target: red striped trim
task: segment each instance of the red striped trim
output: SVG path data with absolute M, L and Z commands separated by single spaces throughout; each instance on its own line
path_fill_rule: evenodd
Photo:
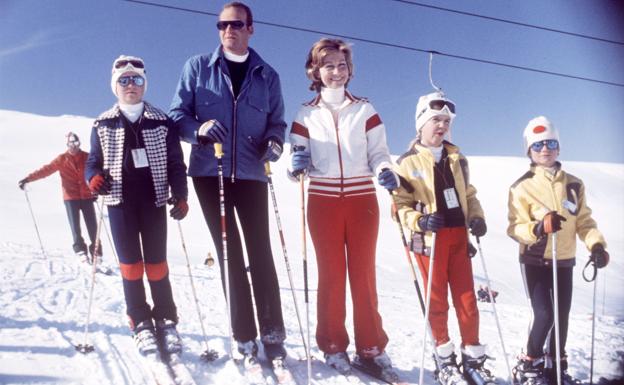
M 154 264 L 146 264 L 145 267 L 146 274 L 149 281 L 157 281 L 161 280 L 167 276 L 168 272 L 168 266 L 166 261 Z
M 308 139 L 310 138 L 309 134 L 309 130 L 304 126 L 296 122 L 292 122 L 291 134 L 295 134 L 299 135 Z
M 309 187 L 308 192 L 311 195 L 318 195 L 334 197 L 345 197 L 361 195 L 374 194 L 377 192 L 374 188 L 370 188 L 361 190 L 357 190 L 345 192 L 318 190 Z
M 122 278 L 130 281 L 134 281 L 142 279 L 144 270 L 144 266 L 143 261 L 131 264 L 120 263 L 120 270 Z
M 367 132 L 371 129 L 376 127 L 383 123 L 382 122 L 378 114 L 376 114 L 372 116 L 366 121 L 365 131 Z
M 322 182 L 314 180 L 310 180 L 310 186 L 317 186 L 336 187 L 334 188 L 343 187 L 349 187 L 360 186 L 373 185 L 373 182 L 370 180 L 366 181 L 356 182 L 348 183 L 350 182 L 342 183 L 338 182 L 336 183 L 326 182 Z

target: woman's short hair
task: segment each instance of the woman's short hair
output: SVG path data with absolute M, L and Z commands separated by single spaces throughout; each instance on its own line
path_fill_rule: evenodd
M 305 66 L 307 76 L 312 82 L 309 89 L 319 93 L 323 84 L 321 80 L 319 71 L 323 64 L 323 60 L 330 52 L 343 52 L 349 72 L 349 76 L 345 86 L 346 87 L 349 81 L 353 76 L 353 72 L 352 51 L 349 45 L 342 40 L 338 39 L 322 38 L 312 46 L 308 54 Z

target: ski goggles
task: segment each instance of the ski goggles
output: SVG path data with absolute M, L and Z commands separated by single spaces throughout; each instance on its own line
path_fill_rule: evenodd
M 142 77 L 138 75 L 135 75 L 131 76 L 121 76 L 117 81 L 121 86 L 125 88 L 126 87 L 131 83 L 132 83 L 138 87 L 142 87 L 145 83 L 145 79 Z
M 550 140 L 544 140 L 532 143 L 530 147 L 533 151 L 538 152 L 542 150 L 545 145 L 548 150 L 555 150 L 559 148 L 559 144 L 557 140 L 553 139 L 548 139 Z
M 445 106 L 449 109 L 451 113 L 455 113 L 455 104 L 447 100 L 433 100 L 429 102 L 429 108 L 433 110 L 442 110 Z
M 124 68 L 129 65 L 133 66 L 135 68 L 144 69 L 144 65 L 143 61 L 135 59 L 120 59 L 122 60 L 117 60 L 114 64 L 114 69 L 119 69 Z
M 67 142 L 67 147 L 70 148 L 76 148 L 80 147 L 80 141 L 75 139 L 69 139 Z
M 216 23 L 217 29 L 221 31 L 225 31 L 229 25 L 233 30 L 238 30 L 242 29 L 245 25 L 246 24 L 242 21 L 238 20 L 235 20 L 231 21 L 219 21 Z

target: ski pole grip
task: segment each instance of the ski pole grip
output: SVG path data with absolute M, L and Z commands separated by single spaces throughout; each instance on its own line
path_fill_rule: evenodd
M 269 175 L 273 174 L 271 172 L 270 164 L 268 161 L 264 163 L 265 175 L 269 176 Z
M 214 147 L 215 155 L 216 158 L 221 159 L 223 155 L 222 143 L 214 143 Z

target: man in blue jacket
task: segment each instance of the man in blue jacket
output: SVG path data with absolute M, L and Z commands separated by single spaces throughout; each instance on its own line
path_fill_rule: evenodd
M 255 359 L 257 352 L 256 338 L 258 334 L 256 327 L 251 293 L 244 261 L 240 235 L 236 224 L 235 209 L 243 232 L 251 276 L 261 339 L 267 357 L 271 360 L 285 357 L 283 345 L 285 335 L 278 282 L 272 255 L 269 235 L 267 178 L 264 173 L 264 162 L 277 161 L 281 154 L 285 135 L 284 106 L 278 74 L 247 44 L 254 30 L 251 10 L 239 1 L 225 4 L 216 23 L 221 43 L 213 53 L 191 57 L 185 64 L 172 103 L 169 115 L 176 122 L 182 139 L 192 144 L 189 171 L 206 221 L 218 253 L 223 283 L 223 255 L 220 224 L 219 188 L 217 174 L 217 163 L 212 143 L 223 143 L 223 163 L 226 217 L 231 317 L 233 336 L 238 343 L 239 352 Z

